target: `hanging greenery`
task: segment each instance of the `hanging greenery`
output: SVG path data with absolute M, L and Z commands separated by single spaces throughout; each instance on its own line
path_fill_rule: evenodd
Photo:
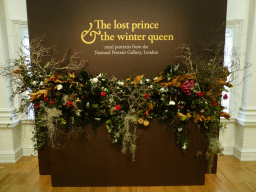
M 21 102 L 20 113 L 26 111 L 31 102 L 34 104 L 36 121 L 34 140 L 36 140 L 35 149 L 40 149 L 50 140 L 53 146 L 58 142 L 58 132 L 68 133 L 77 130 L 86 129 L 85 125 L 94 122 L 104 122 L 109 133 L 113 143 L 122 143 L 122 152 L 126 153 L 128 148 L 135 161 L 136 139 L 136 132 L 137 126 L 148 126 L 151 118 L 163 119 L 175 134 L 176 142 L 184 153 L 189 149 L 189 133 L 186 129 L 186 125 L 191 122 L 204 129 L 208 136 L 208 146 L 207 155 L 211 164 L 214 154 L 221 154 L 222 150 L 218 141 L 218 132 L 222 126 L 219 120 L 221 116 L 228 119 L 230 115 L 224 112 L 221 105 L 222 91 L 227 91 L 226 87 L 233 87 L 226 79 L 230 74 L 228 68 L 223 65 L 222 45 L 217 45 L 214 50 L 208 50 L 202 54 L 193 54 L 187 45 L 181 45 L 180 50 L 179 63 L 167 67 L 163 72 L 152 79 L 146 78 L 142 75 L 121 79 L 115 78 L 109 79 L 107 74 L 101 73 L 95 77 L 85 72 L 86 62 L 79 59 L 77 52 L 71 57 L 68 52 L 61 61 L 56 61 L 55 56 L 57 52 L 52 48 L 45 48 L 42 44 L 42 37 L 32 41 L 30 46 L 31 60 L 21 54 L 20 59 L 14 60 L 14 69 L 9 73 L 18 86 L 13 95 L 29 92 L 29 97 L 24 97 L 26 102 Z M 186 66 L 187 71 L 178 70 L 180 65 Z M 43 62 L 47 57 L 49 62 Z M 223 99 L 228 99 L 226 94 Z

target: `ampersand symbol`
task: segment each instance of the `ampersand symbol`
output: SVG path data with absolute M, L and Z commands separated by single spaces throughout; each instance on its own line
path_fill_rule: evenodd
M 84 30 L 81 34 L 81 38 L 83 42 L 87 44 L 91 44 L 95 42 L 96 38 L 96 35 L 101 35 L 101 31 L 96 32 L 98 31 L 91 31 L 93 24 L 92 23 L 88 23 L 90 24 L 90 29 L 88 30 Z M 89 42 L 84 39 L 84 38 L 90 31 L 90 36 L 93 36 L 94 34 L 94 37 L 92 41 L 89 41 Z

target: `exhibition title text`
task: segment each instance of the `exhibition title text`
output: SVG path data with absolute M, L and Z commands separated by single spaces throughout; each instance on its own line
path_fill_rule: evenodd
M 130 22 L 122 23 L 118 23 L 115 19 L 112 27 L 111 23 L 106 23 L 105 24 L 103 20 L 94 20 L 94 25 L 96 25 L 96 30 L 92 30 L 93 26 L 93 23 L 88 23 L 90 24 L 90 28 L 88 30 L 84 30 L 81 34 L 81 38 L 84 43 L 87 44 L 91 44 L 95 42 L 98 36 L 99 36 L 100 40 L 103 41 L 113 41 L 117 38 L 120 41 L 143 41 L 147 40 L 153 43 L 156 41 L 173 41 L 174 39 L 173 35 L 139 35 L 135 34 L 136 31 L 144 29 L 157 30 L 159 29 L 159 23 L 145 23 L 142 21 L 139 23 L 128 23 Z M 115 35 L 108 34 L 106 30 L 110 30 L 109 29 L 119 30 L 123 29 L 127 29 L 131 30 L 132 34 L 128 34 L 127 31 L 125 34 Z

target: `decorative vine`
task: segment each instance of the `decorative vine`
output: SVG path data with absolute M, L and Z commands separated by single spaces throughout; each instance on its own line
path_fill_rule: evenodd
M 205 129 L 208 137 L 208 149 L 206 153 L 211 168 L 213 156 L 221 153 L 222 149 L 217 139 L 219 130 L 222 126 L 220 122 L 220 116 L 227 118 L 231 116 L 224 112 L 221 103 L 222 91 L 228 91 L 224 88 L 233 86 L 226 80 L 230 73 L 228 68 L 223 65 L 222 45 L 217 45 L 215 51 L 207 49 L 207 53 L 199 54 L 193 54 L 188 46 L 182 45 L 180 49 L 179 63 L 168 67 L 160 74 L 152 79 L 146 78 L 142 75 L 120 79 L 115 78 L 109 79 L 107 74 L 100 74 L 94 77 L 83 70 L 86 66 L 86 61 L 79 60 L 78 53 L 71 55 L 69 50 L 60 62 L 55 59 L 57 52 L 52 48 L 45 48 L 42 44 L 42 38 L 38 38 L 30 43 L 31 58 L 30 62 L 23 53 L 19 59 L 15 60 L 13 67 L 3 70 L 5 75 L 10 75 L 12 79 L 18 85 L 12 96 L 29 92 L 30 98 L 21 103 L 19 112 L 23 113 L 29 107 L 31 102 L 34 104 L 36 118 L 34 140 L 36 140 L 35 149 L 41 149 L 49 140 L 53 148 L 58 139 L 58 133 L 85 129 L 86 124 L 94 122 L 105 122 L 113 143 L 122 143 L 122 152 L 126 153 L 129 148 L 133 160 L 135 160 L 137 126 L 148 126 L 152 118 L 164 120 L 172 129 L 175 135 L 176 142 L 184 153 L 189 149 L 189 134 L 185 127 L 190 121 Z M 187 66 L 187 71 L 178 70 L 180 65 Z

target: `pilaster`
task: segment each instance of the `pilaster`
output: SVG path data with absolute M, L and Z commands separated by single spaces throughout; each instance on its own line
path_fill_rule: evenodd
M 13 106 L 13 102 L 9 99 L 11 95 L 11 82 L 9 77 L 0 76 L 0 86 L 1 84 L 0 93 L 0 162 L 16 162 L 23 156 L 21 137 L 20 121 L 17 119 L 15 119 L 13 113 L 15 112 L 15 108 Z M 0 1 L 0 21 L 1 19 L 0 26 L 0 67 L 5 67 L 9 66 L 9 62 L 10 56 L 9 58 L 8 39 L 7 18 L 6 9 L 7 5 L 6 4 L 7 1 Z
M 245 68 L 244 72 L 243 89 L 242 100 L 242 104 L 239 110 L 235 135 L 234 155 L 241 161 L 256 161 L 256 90 L 255 86 L 256 78 L 256 4 L 255 0 L 249 0 L 247 15 L 248 24 L 247 27 L 247 36 L 246 47 L 245 62 L 251 66 L 249 68 Z

